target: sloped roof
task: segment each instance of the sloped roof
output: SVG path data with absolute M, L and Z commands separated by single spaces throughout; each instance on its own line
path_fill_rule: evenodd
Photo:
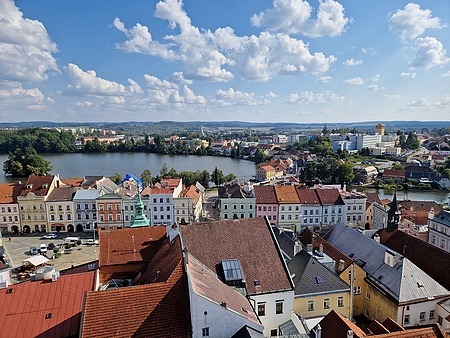
M 231 310 L 250 321 L 256 324 L 261 325 L 247 298 L 236 290 L 223 283 L 215 273 L 202 264 L 189 253 L 188 263 L 186 266 L 194 292 L 215 303 L 218 305 L 225 301 L 227 309 Z
M 385 169 L 383 173 L 383 177 L 390 177 L 401 178 L 405 178 L 406 174 L 406 170 L 395 170 Z
M 272 229 L 279 246 L 283 254 L 285 255 L 290 259 L 293 257 L 295 241 L 292 238 L 292 237 L 286 234 L 286 230 L 282 228 L 280 228 L 276 226 L 272 226 Z
M 124 264 L 131 262 L 149 262 L 157 251 L 166 234 L 166 228 L 163 226 L 152 226 L 154 227 L 129 228 L 110 230 L 103 230 L 99 232 L 99 244 L 100 248 L 99 257 L 100 266 Z
M 400 331 L 393 332 L 382 334 L 378 334 L 369 337 L 376 338 L 433 338 L 443 338 L 448 336 L 443 332 L 439 326 L 435 325 L 429 327 L 417 328 Z
M 326 338 L 337 337 L 347 337 L 347 332 L 352 329 L 353 333 L 353 338 L 362 338 L 366 336 L 363 330 L 354 324 L 349 320 L 342 315 L 338 313 L 334 310 L 331 310 L 319 323 L 322 329 L 322 337 Z
M 172 195 L 174 191 L 174 189 L 170 188 L 153 188 L 147 187 L 142 191 L 141 195 L 143 196 L 147 196 L 159 194 L 165 194 Z
M 232 336 L 231 338 L 263 338 L 265 337 L 262 332 L 260 332 L 246 325 L 245 325 Z
M 100 193 L 99 190 L 95 189 L 91 189 L 87 190 L 79 189 L 81 190 L 77 190 L 73 198 L 74 202 L 76 200 L 94 200 L 98 197 Z
M 217 273 L 222 260 L 233 259 L 239 260 L 246 283 L 247 293 L 253 294 L 293 289 L 289 274 L 279 251 L 269 224 L 262 218 L 253 218 L 249 219 L 224 220 L 207 223 L 194 223 L 190 225 L 180 225 L 180 231 L 184 245 L 192 255 L 211 270 Z M 259 285 L 255 285 L 254 280 L 259 280 Z
M 0 204 L 4 204 L 15 203 L 17 202 L 17 198 L 21 193 L 25 184 L 17 184 L 11 183 L 13 184 L 0 184 Z
M 254 191 L 256 200 L 256 204 L 277 204 L 277 201 L 275 193 L 274 186 L 254 186 Z
M 300 203 L 296 190 L 295 186 L 287 185 L 285 186 L 275 186 L 275 193 L 279 204 L 298 204 Z
M 448 269 L 448 262 L 450 262 L 450 253 L 436 246 L 421 240 L 404 232 L 397 229 L 390 233 L 387 232 L 385 228 L 378 232 L 381 243 L 385 245 L 391 249 L 401 253 L 438 282 L 448 290 L 450 290 L 450 269 Z
M 174 269 L 170 272 L 170 268 L 160 274 L 161 280 L 153 283 L 94 292 L 88 292 L 85 299 L 81 336 L 86 337 L 131 337 L 135 338 L 142 337 L 191 337 L 191 328 L 187 277 L 184 268 L 180 245 L 180 241 L 176 239 L 176 243 L 171 246 L 172 250 L 177 251 L 179 260 Z M 120 320 L 111 320 L 117 318 L 120 313 Z M 161 277 L 167 275 L 167 280 Z
M 301 204 L 304 205 L 316 205 L 320 206 L 320 200 L 318 195 L 317 194 L 316 189 L 307 189 L 297 188 L 296 190 Z
M 367 196 L 366 207 L 366 208 L 371 207 L 369 206 L 375 202 L 381 204 L 381 201 L 377 193 L 375 192 L 366 192 L 365 195 Z
M 65 185 L 76 187 L 81 187 L 84 180 L 84 178 L 71 178 L 67 179 L 61 179 L 61 182 Z
M 36 281 L 10 285 L 7 289 L 0 290 L 0 318 L 4 319 L 0 328 L 0 336 L 9 338 L 36 337 L 65 337 L 78 335 L 80 326 L 83 296 L 85 292 L 93 290 L 95 282 L 95 271 L 83 273 L 61 276 L 56 282 L 46 281 Z M 51 314 L 51 318 L 46 319 L 46 314 Z M 7 290 L 13 290 L 9 294 Z
M 319 197 L 320 201 L 323 206 L 328 205 L 345 205 L 344 201 L 340 195 L 339 190 L 334 188 L 335 189 L 317 189 L 317 194 Z
M 197 204 L 200 197 L 200 193 L 197 187 L 193 185 L 192 185 L 188 187 L 183 191 L 182 196 L 186 198 L 192 198 L 193 200 L 194 205 L 196 205 Z
M 433 221 L 448 226 L 450 226 L 450 211 L 442 210 L 439 214 L 434 217 Z
M 409 301 L 413 301 L 430 297 L 440 297 L 450 294 L 448 291 L 409 260 L 398 253 L 389 249 L 395 256 L 397 261 L 393 267 L 384 263 L 384 260 L 387 247 L 366 236 L 362 233 L 339 222 L 324 236 L 326 240 L 350 257 L 368 273 L 370 282 L 383 290 L 399 303 Z
M 166 188 L 174 188 L 178 187 L 181 182 L 182 179 L 180 178 L 166 178 L 166 177 L 162 179 L 160 183 L 161 187 Z
M 47 199 L 47 202 L 57 202 L 72 201 L 76 191 L 80 189 L 79 187 L 63 186 L 59 186 L 61 187 L 55 187 L 50 194 Z
M 52 182 L 55 177 L 54 175 L 39 176 L 35 176 L 31 175 L 28 179 L 23 190 L 22 191 L 21 196 L 25 196 L 29 193 L 31 192 L 35 194 L 37 196 L 46 196 Z
M 306 250 L 302 250 L 289 261 L 288 266 L 290 273 L 295 275 L 293 279 L 295 287 L 295 295 L 299 296 L 320 293 L 346 292 L 350 292 L 350 287 L 340 278 L 329 270 L 313 257 Z

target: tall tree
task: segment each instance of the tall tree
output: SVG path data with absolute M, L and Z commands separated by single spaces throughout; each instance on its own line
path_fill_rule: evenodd
M 211 175 L 211 181 L 215 183 L 216 186 L 218 186 L 224 183 L 224 176 L 222 171 L 216 167 L 215 168 L 212 174 Z
M 116 173 L 108 178 L 111 179 L 111 181 L 112 181 L 117 184 L 118 183 L 122 181 L 123 179 L 122 175 L 116 172 Z
M 152 178 L 150 170 L 146 169 L 142 172 L 140 179 L 141 178 L 142 182 L 143 180 L 146 187 L 147 186 L 151 185 L 152 181 Z
M 23 150 L 17 148 L 12 154 L 10 151 L 8 158 L 4 163 L 3 169 L 6 175 L 10 175 L 14 177 L 25 177 L 31 175 L 47 175 L 53 168 L 53 167 L 50 161 L 46 160 L 41 156 L 31 147 L 27 147 Z
M 163 177 L 168 175 L 169 171 L 169 167 L 168 167 L 167 163 L 164 163 L 160 171 L 160 175 Z
M 347 162 L 340 165 L 338 173 L 339 181 L 343 189 L 344 184 L 349 183 L 353 181 L 355 176 L 354 173 L 351 163 Z

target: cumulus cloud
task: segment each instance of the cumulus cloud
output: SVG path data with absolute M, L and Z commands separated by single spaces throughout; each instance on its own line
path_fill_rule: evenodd
M 323 83 L 331 83 L 329 82 L 333 79 L 332 78 L 331 76 L 323 76 L 318 79 L 318 80 L 322 82 Z
M 386 89 L 384 87 L 380 87 L 377 85 L 370 85 L 366 88 L 370 91 L 377 91 Z
M 177 85 L 166 80 L 162 80 L 154 76 L 153 76 L 146 74 L 144 76 L 144 82 L 146 87 L 150 89 L 178 89 Z
M 392 95 L 386 94 L 383 96 L 389 98 L 394 98 L 396 99 L 401 98 L 401 95 L 396 94 Z
M 447 72 L 441 75 L 441 76 L 446 77 L 450 77 L 450 71 L 447 71 Z
M 210 101 L 217 104 L 222 107 L 231 106 L 249 106 L 264 105 L 270 102 L 266 99 L 259 100 L 256 98 L 254 93 L 249 93 L 240 91 L 232 89 L 234 88 L 229 88 L 227 91 L 220 89 L 216 91 L 216 96 Z
M 126 89 L 124 85 L 97 77 L 96 72 L 92 70 L 84 71 L 74 64 L 70 64 L 62 69 L 68 74 L 71 83 L 62 94 L 68 95 L 84 95 L 107 96 L 114 96 L 126 94 Z
M 355 77 L 357 78 L 353 78 L 342 81 L 345 83 L 357 85 L 363 85 L 364 83 L 364 81 L 359 77 Z
M 169 81 L 180 85 L 185 84 L 192 84 L 193 82 L 194 81 L 184 78 L 183 72 L 175 72 L 169 77 Z
M 40 21 L 23 18 L 23 14 L 14 4 L 12 0 L 4 0 L 0 2 L 0 79 L 11 81 L 43 81 L 47 80 L 49 71 L 60 72 L 55 59 L 52 54 L 58 52 L 57 46 L 50 38 L 43 24 Z
M 175 79 L 212 81 L 219 82 L 232 81 L 235 77 L 233 71 L 238 73 L 243 79 L 251 81 L 267 81 L 275 76 L 286 75 L 297 76 L 308 73 L 317 74 L 325 72 L 335 60 L 334 56 L 327 57 L 321 52 L 310 53 L 308 44 L 282 33 L 274 34 L 267 32 L 263 32 L 258 36 L 237 36 L 231 27 L 219 28 L 214 31 L 200 29 L 192 25 L 191 21 L 182 7 L 182 1 L 176 0 L 166 0 L 158 2 L 155 12 L 156 17 L 169 21 L 169 28 L 179 28 L 179 34 L 165 36 L 164 38 L 168 43 L 158 47 L 158 51 L 164 50 L 164 53 L 160 52 L 151 54 L 169 61 L 174 60 L 181 60 L 183 67 L 183 71 L 172 76 L 171 81 L 178 83 Z M 120 20 L 116 18 L 114 25 L 118 30 L 124 32 L 129 40 L 119 46 L 127 52 L 148 53 L 148 48 L 124 48 L 129 45 L 148 45 L 154 42 L 147 33 L 148 29 L 144 26 L 139 26 L 134 33 L 124 28 Z M 140 36 L 139 43 L 135 41 L 135 36 Z
M 432 105 L 440 109 L 449 109 L 450 107 L 450 95 L 445 95 L 442 101 L 440 102 L 436 102 Z
M 421 68 L 428 69 L 432 67 L 442 65 L 450 62 L 450 58 L 446 57 L 446 51 L 443 47 L 442 43 L 433 37 L 417 38 L 415 44 L 412 48 L 416 54 L 415 58 L 409 64 L 409 68 Z
M 8 81 L 8 83 L 3 83 L 0 92 L 0 107 L 24 107 L 29 110 L 41 110 L 46 108 L 50 105 L 54 103 L 54 100 L 50 98 L 45 96 L 38 88 L 23 88 L 21 84 L 17 82 Z
M 278 95 L 270 91 L 267 95 L 267 97 L 275 98 L 279 96 Z
M 377 82 L 381 80 L 381 78 L 380 74 L 376 74 L 375 76 L 370 79 L 374 82 Z
M 442 28 L 439 18 L 435 17 L 433 18 L 430 9 L 422 10 L 418 4 L 408 3 L 403 10 L 397 10 L 389 19 L 389 27 L 391 30 L 400 31 L 400 38 L 408 38 L 413 39 L 423 34 L 426 29 L 437 29 Z
M 315 94 L 311 91 L 304 91 L 299 94 L 295 93 L 294 94 L 290 94 L 289 98 L 287 102 L 290 103 L 308 104 L 311 103 L 319 103 L 331 101 L 334 102 L 344 100 L 344 97 L 331 92 L 321 93 L 317 93 Z
M 346 26 L 349 21 L 344 14 L 344 8 L 339 2 L 332 0 L 320 0 L 316 18 L 312 18 L 312 6 L 305 0 L 273 0 L 273 7 L 253 16 L 250 20 L 253 26 L 259 27 L 264 26 L 268 27 L 270 31 L 280 31 L 289 34 L 293 34 L 300 33 L 308 37 L 337 36 L 342 34 L 346 30 Z
M 353 58 L 348 60 L 344 61 L 346 62 L 341 63 L 346 66 L 355 66 L 360 65 L 362 64 L 362 60 L 354 60 Z
M 415 78 L 417 74 L 415 72 L 411 73 L 412 72 L 403 72 L 399 75 L 402 77 L 408 77 Z
M 421 99 L 402 106 L 399 110 L 409 110 L 419 108 L 427 110 L 431 105 L 430 104 L 427 100 L 426 98 L 421 98 Z
M 138 94 L 143 93 L 143 91 L 141 87 L 138 83 L 131 79 L 128 79 L 129 84 L 130 82 L 129 91 L 130 93 L 134 93 Z

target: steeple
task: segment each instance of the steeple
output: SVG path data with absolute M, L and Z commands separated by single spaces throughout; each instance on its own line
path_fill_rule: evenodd
M 398 210 L 396 192 L 395 190 L 393 200 L 390 205 L 390 208 L 388 212 L 388 217 L 387 232 L 393 232 L 396 228 L 397 230 L 398 226 L 400 219 L 400 214 L 401 214 Z
M 144 213 L 144 204 L 141 199 L 141 191 L 140 186 L 137 182 L 138 190 L 138 199 L 135 205 L 135 212 L 134 219 L 131 223 L 130 227 L 134 228 L 135 227 L 145 227 L 150 225 L 149 221 Z

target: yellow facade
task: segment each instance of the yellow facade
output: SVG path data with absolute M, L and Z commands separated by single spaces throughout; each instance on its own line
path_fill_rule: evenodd
M 45 196 L 37 196 L 30 192 L 27 196 L 21 197 L 18 198 L 20 212 L 21 230 L 23 232 L 32 232 L 38 230 L 42 231 L 46 231 L 47 227 L 47 220 L 45 206 Z
M 364 298 L 366 281 L 365 283 L 364 278 L 366 276 L 366 272 L 362 268 L 356 264 L 354 264 L 354 270 L 353 277 L 354 275 L 353 286 L 354 290 L 353 303 L 353 317 L 364 313 Z M 350 276 L 351 270 L 351 266 L 348 266 L 340 275 L 341 279 L 350 285 L 351 280 Z
M 302 318 L 309 318 L 321 316 L 325 316 L 329 311 L 334 310 L 344 316 L 349 317 L 350 301 L 350 292 L 342 292 L 340 293 L 332 293 L 316 295 L 305 296 L 299 297 L 296 296 L 294 300 L 294 312 Z
M 377 320 L 382 322 L 389 317 L 395 320 L 397 319 L 398 308 L 397 304 L 392 301 L 372 286 L 370 284 L 366 284 L 366 290 L 364 294 L 364 303 L 365 313 L 367 317 L 371 320 Z

